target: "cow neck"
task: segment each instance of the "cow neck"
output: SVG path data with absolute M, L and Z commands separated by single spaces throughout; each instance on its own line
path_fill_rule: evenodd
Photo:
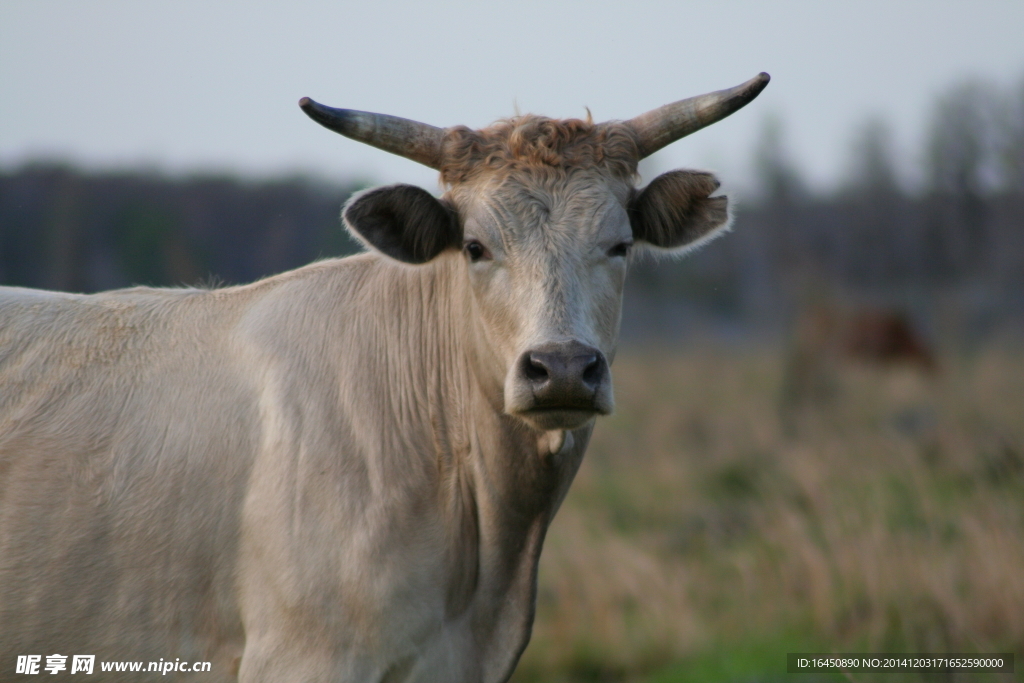
M 484 339 L 461 254 L 453 252 L 441 256 L 429 265 L 414 270 L 423 275 L 417 283 L 425 316 L 419 327 L 427 339 L 417 343 L 423 349 L 439 340 L 434 357 L 437 366 L 422 368 L 431 425 L 439 459 L 464 471 L 473 471 L 478 487 L 485 487 L 496 502 L 518 515 L 530 517 L 545 513 L 576 467 L 566 468 L 574 457 L 553 458 L 539 443 L 541 434 L 529 428 L 520 420 L 503 413 L 503 371 L 495 372 L 502 362 L 484 347 Z M 588 437 L 581 434 L 583 444 Z
M 539 434 L 503 411 L 493 395 L 494 377 L 478 375 L 482 364 L 478 341 L 482 338 L 475 319 L 473 298 L 459 253 L 453 252 L 420 267 L 399 267 L 403 284 L 398 308 L 414 318 L 399 323 L 400 333 L 388 338 L 398 341 L 392 352 L 399 356 L 390 364 L 408 369 L 417 405 L 406 410 L 420 413 L 419 423 L 429 432 L 437 467 L 439 499 L 450 520 L 451 548 L 459 551 L 450 558 L 457 570 L 449 592 L 449 612 L 460 613 L 475 595 L 491 594 L 499 604 L 511 593 L 522 593 L 526 604 L 531 604 L 543 535 L 577 470 L 592 427 L 575 430 L 575 446 L 556 458 L 538 446 Z M 399 362 L 401 357 L 421 359 L 419 363 Z
M 448 435 L 435 434 L 434 442 L 451 446 L 450 468 L 440 473 L 450 519 L 449 566 L 452 570 L 448 587 L 446 609 L 449 619 L 468 618 L 475 638 L 493 670 L 486 677 L 500 680 L 507 678 L 529 640 L 534 617 L 538 564 L 546 531 L 577 470 L 590 433 L 590 426 L 578 431 L 574 448 L 556 458 L 538 447 L 538 435 L 519 420 L 505 414 L 500 389 L 504 378 L 493 376 L 498 360 L 482 348 L 483 335 L 461 253 L 444 254 L 425 269 L 424 300 L 433 322 L 422 327 L 426 334 L 446 341 L 443 361 L 452 365 L 434 376 L 457 378 L 457 392 L 440 397 L 446 415 L 432 414 L 432 426 L 448 428 Z

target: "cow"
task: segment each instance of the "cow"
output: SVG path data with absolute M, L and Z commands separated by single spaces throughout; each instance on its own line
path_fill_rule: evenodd
M 862 308 L 851 315 L 842 341 L 843 351 L 850 357 L 867 363 L 888 366 L 903 364 L 916 368 L 926 375 L 938 373 L 938 366 L 933 351 L 916 330 L 908 314 L 903 310 L 891 308 Z
M 147 663 L 175 662 L 171 678 L 280 683 L 307 681 L 506 681 L 527 644 L 534 616 L 538 561 L 544 536 L 579 466 L 597 417 L 613 411 L 611 374 L 627 263 L 636 249 L 677 254 L 704 243 L 728 225 L 727 201 L 710 173 L 676 170 L 636 189 L 638 160 L 746 105 L 766 86 L 769 76 L 762 74 L 737 87 L 673 103 L 627 121 L 556 120 L 525 114 L 480 130 L 435 127 L 387 115 L 329 108 L 304 97 L 303 111 L 330 130 L 437 169 L 446 190 L 440 198 L 409 184 L 380 187 L 357 194 L 343 208 L 343 222 L 367 250 L 349 258 L 325 260 L 247 285 L 213 289 L 127 289 L 86 296 L 5 287 L 0 295 L 0 681 L 14 680 L 18 655 L 94 655 L 97 661 L 141 661 L 141 673 L 93 673 L 122 680 L 150 680 Z M 180 673 L 179 663 L 210 662 L 209 674 Z
M 806 408 L 820 409 L 833 403 L 840 393 L 842 368 L 850 363 L 885 371 L 906 367 L 926 378 L 934 378 L 939 375 L 940 367 L 931 346 L 917 330 L 910 316 L 900 308 L 866 305 L 851 307 L 830 300 L 804 306 L 797 316 L 784 351 L 779 399 L 780 422 L 787 433 L 796 434 L 795 414 Z

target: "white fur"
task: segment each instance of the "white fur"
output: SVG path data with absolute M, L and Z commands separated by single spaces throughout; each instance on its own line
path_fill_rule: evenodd
M 88 296 L 0 288 L 0 663 L 0 681 L 12 680 L 16 654 L 95 654 L 98 660 L 181 660 L 214 662 L 204 681 L 506 681 L 529 638 L 541 540 L 579 465 L 594 423 L 541 425 L 522 414 L 523 397 L 510 379 L 516 357 L 539 342 L 577 340 L 614 357 L 626 263 L 606 251 L 630 235 L 624 204 L 629 188 L 594 172 L 539 188 L 458 187 L 451 195 L 467 227 L 495 253 L 491 262 L 471 264 L 463 253 L 450 249 L 425 266 L 406 266 L 374 253 L 318 263 L 249 285 L 216 290 L 133 289 Z M 611 411 L 610 382 L 597 407 Z

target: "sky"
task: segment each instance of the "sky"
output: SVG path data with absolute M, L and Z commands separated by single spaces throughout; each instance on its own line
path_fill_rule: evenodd
M 394 2 L 131 0 L 0 0 L 0 168 L 11 168 L 33 158 L 62 159 L 93 169 L 140 167 L 172 173 L 235 173 L 254 178 L 300 173 L 334 179 L 414 183 L 435 191 L 436 172 L 330 133 L 307 118 L 296 104 L 305 95 L 330 106 L 388 113 L 443 127 L 462 124 L 477 128 L 519 111 L 561 118 L 583 117 L 588 106 L 596 120 L 627 119 L 671 101 L 736 85 L 765 70 L 773 79 L 759 98 L 738 113 L 653 155 L 644 175 L 680 167 L 716 170 L 728 186 L 750 184 L 752 151 L 768 116 L 780 117 L 791 156 L 812 188 L 829 189 L 842 180 L 857 127 L 870 115 L 890 121 L 900 167 L 914 169 L 934 98 L 957 81 L 978 76 L 1004 88 L 1024 80 L 1024 3 L 1020 0 L 865 0 L 844 2 L 747 0 L 620 2 L 455 0 Z

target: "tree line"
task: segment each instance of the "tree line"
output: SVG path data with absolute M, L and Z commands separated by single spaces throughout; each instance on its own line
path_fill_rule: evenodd
M 981 336 L 1024 322 L 1024 87 L 1003 89 L 972 80 L 953 86 L 936 99 L 928 125 L 919 187 L 909 189 L 901 179 L 890 130 L 882 119 L 870 119 L 858 130 L 845 183 L 831 193 L 811 193 L 787 153 L 781 122 L 768 118 L 755 153 L 757 196 L 744 202 L 732 234 L 708 245 L 697 258 L 668 262 L 641 261 L 630 275 L 624 333 L 676 335 L 707 326 L 771 332 L 784 329 L 803 306 L 829 299 L 905 309 L 926 327 L 946 327 L 960 335 Z M 206 176 L 175 178 L 140 172 L 96 173 L 52 163 L 38 163 L 0 172 L 0 284 L 86 292 L 141 284 L 163 286 L 244 283 L 324 257 L 350 254 L 359 249 L 339 225 L 340 206 L 359 186 L 299 177 L 261 182 Z
M 783 125 L 778 119 L 766 119 L 754 156 L 756 184 L 754 200 L 744 201 L 731 234 L 708 245 L 698 257 L 674 263 L 651 264 L 634 272 L 641 313 L 672 336 L 708 321 L 739 322 L 762 331 L 785 332 L 807 307 L 847 306 L 901 311 L 932 334 L 974 339 L 1024 328 L 1024 81 L 1004 90 L 975 79 L 951 86 L 936 99 L 928 121 L 923 149 L 917 152 L 919 184 L 912 188 L 903 180 L 890 128 L 882 118 L 867 119 L 855 134 L 845 181 L 831 193 L 812 193 L 786 151 Z M 650 320 L 638 319 L 630 323 L 642 329 Z
M 358 248 L 339 227 L 340 206 L 358 186 L 338 186 L 303 177 L 251 183 L 227 177 L 170 178 L 154 173 L 89 173 L 59 164 L 34 164 L 0 175 L 0 284 L 86 292 L 136 285 L 173 286 L 204 284 L 238 284 L 297 267 L 318 258 L 353 253 Z

